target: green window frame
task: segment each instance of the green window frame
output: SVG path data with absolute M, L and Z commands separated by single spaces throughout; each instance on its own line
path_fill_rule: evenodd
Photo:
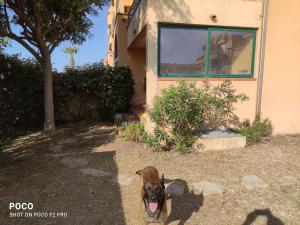
M 244 28 L 228 27 L 206 26 L 185 25 L 171 24 L 164 24 L 158 23 L 158 64 L 157 70 L 159 78 L 253 78 L 254 76 L 255 53 L 256 47 L 256 36 L 257 28 Z M 176 29 L 180 29 L 180 28 L 184 29 L 205 30 L 208 32 L 207 45 L 207 49 L 205 59 L 205 74 L 185 74 L 161 73 L 161 65 L 160 61 L 161 53 L 161 31 L 163 28 Z M 244 32 L 251 33 L 253 38 L 252 43 L 252 48 L 251 67 L 251 72 L 246 74 L 212 74 L 209 72 L 210 68 L 210 64 L 211 44 L 210 39 L 211 41 L 211 32 L 217 31 L 240 32 Z

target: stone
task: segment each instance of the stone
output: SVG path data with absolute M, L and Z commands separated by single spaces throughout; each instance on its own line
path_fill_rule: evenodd
M 58 144 L 60 145 L 67 144 L 71 144 L 77 141 L 76 140 L 75 138 L 67 138 L 65 139 L 61 139 Z
M 192 183 L 192 185 L 196 194 L 200 194 L 202 191 L 204 196 L 208 195 L 217 194 L 225 193 L 225 192 L 229 191 L 233 192 L 235 190 L 231 189 L 228 189 L 225 187 L 221 185 L 210 182 L 204 181 L 200 181 L 202 182 L 196 182 Z
M 186 182 L 180 181 L 181 180 L 176 180 L 170 183 L 166 183 L 165 186 L 165 193 L 174 196 L 172 195 L 178 196 L 182 195 L 187 192 L 188 188 Z
M 292 176 L 282 176 L 284 177 L 280 177 L 279 180 L 280 181 L 282 185 L 292 185 L 297 183 L 297 178 L 296 178 Z
M 114 177 L 111 180 L 112 182 L 117 183 L 121 185 L 128 186 L 133 182 L 133 178 L 129 176 L 122 175 L 118 175 Z
M 85 158 L 74 158 L 68 157 L 63 159 L 62 158 L 61 163 L 67 166 L 71 168 L 80 167 L 86 166 L 88 164 L 88 160 Z
M 63 145 L 54 145 L 56 146 L 51 146 L 49 149 L 49 150 L 55 152 L 53 153 L 57 153 L 61 152 L 62 148 L 63 150 Z
M 195 150 L 201 152 L 201 151 L 214 150 L 223 150 L 239 148 L 244 148 L 246 145 L 246 137 L 242 136 L 242 135 L 227 131 L 213 131 L 209 132 L 200 134 L 200 137 L 196 142 L 193 147 Z
M 112 176 L 112 174 L 111 173 L 100 170 L 93 168 L 84 168 L 86 169 L 81 169 L 80 172 L 85 175 L 91 175 L 89 176 L 99 177 Z
M 268 186 L 268 184 L 263 180 L 257 176 L 253 175 L 247 175 L 242 178 L 241 185 L 245 187 L 246 189 L 250 190 L 260 188 L 267 188 Z

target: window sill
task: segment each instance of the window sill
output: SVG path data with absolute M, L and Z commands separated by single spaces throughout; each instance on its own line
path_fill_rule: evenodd
M 162 77 L 158 77 L 158 81 L 179 81 L 183 80 L 192 81 L 222 81 L 226 80 L 235 81 L 255 81 L 258 79 L 254 78 L 210 78 L 206 77 L 198 78 L 193 78 L 183 77 L 179 78 L 179 77 L 170 78 Z

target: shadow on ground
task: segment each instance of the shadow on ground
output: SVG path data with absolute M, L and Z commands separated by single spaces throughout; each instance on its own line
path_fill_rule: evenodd
M 189 190 L 188 186 L 186 181 L 181 179 L 177 179 L 175 180 L 167 180 L 168 183 L 171 182 L 178 183 L 182 185 L 182 187 L 185 187 L 184 190 L 185 193 L 181 195 L 172 195 L 170 196 L 171 202 L 171 206 L 169 210 L 170 212 L 168 219 L 168 224 L 169 224 L 175 221 L 179 221 L 178 225 L 184 225 L 190 218 L 193 214 L 194 213 L 198 213 L 200 209 L 203 205 L 204 199 L 203 192 L 199 194 L 195 194 L 194 192 Z M 167 188 L 171 188 L 172 190 L 172 183 Z
M 46 224 L 53 225 L 79 225 L 83 224 L 100 225 L 124 225 L 125 221 L 119 184 L 113 181 L 114 176 L 118 174 L 118 169 L 115 159 L 115 151 L 97 152 L 92 152 L 93 149 L 112 141 L 115 139 L 115 132 L 113 128 L 101 127 L 80 127 L 77 129 L 68 129 L 58 130 L 55 134 L 51 135 L 38 134 L 21 138 L 10 145 L 5 147 L 0 157 L 3 157 L 0 166 L 0 218 L 1 224 L 29 224 L 42 225 Z M 30 218 L 24 218 L 24 214 L 19 218 L 10 218 L 10 213 L 15 211 L 10 211 L 8 207 L 10 202 L 31 202 L 34 206 L 30 212 L 51 213 L 65 213 L 55 218 L 34 216 Z M 71 167 L 62 164 L 61 160 L 70 154 L 74 157 L 78 157 L 87 159 L 87 165 Z M 97 177 L 80 172 L 84 168 L 92 168 L 111 173 L 111 175 Z M 65 140 L 69 140 L 64 144 L 61 152 L 55 154 L 48 148 L 58 145 Z
M 266 217 L 267 221 L 266 225 L 284 225 L 284 223 L 278 218 L 273 215 L 270 209 L 257 209 L 247 215 L 247 217 L 245 221 L 242 225 L 250 225 L 254 223 L 257 218 L 261 216 Z

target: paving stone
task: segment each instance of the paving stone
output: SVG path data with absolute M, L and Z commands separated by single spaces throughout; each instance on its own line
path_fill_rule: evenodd
M 297 178 L 296 178 L 292 176 L 282 176 L 284 177 L 280 177 L 279 180 L 280 181 L 282 185 L 292 185 L 297 183 Z
M 165 193 L 168 194 L 178 196 L 182 195 L 186 192 L 188 191 L 186 182 L 180 181 L 181 180 L 176 180 L 170 183 L 166 183 L 165 186 Z
M 60 145 L 67 144 L 71 144 L 77 141 L 76 140 L 75 138 L 67 138 L 65 139 L 61 139 L 58 144 Z
M 114 177 L 113 177 L 111 181 L 117 183 L 121 185 L 127 186 L 131 184 L 133 182 L 133 178 L 129 176 L 122 175 L 118 175 Z
M 221 185 L 210 182 L 204 181 L 200 181 L 202 182 L 196 182 L 192 183 L 193 188 L 194 186 L 194 191 L 198 194 L 200 194 L 202 191 L 204 196 L 208 195 L 224 193 L 228 191 L 234 192 L 234 190 L 232 189 L 228 189 L 225 187 Z
M 260 188 L 264 188 L 268 187 L 268 184 L 263 180 L 257 176 L 253 175 L 247 175 L 242 178 L 241 185 L 245 187 L 246 189 L 250 190 Z
M 56 146 L 51 146 L 49 149 L 49 150 L 55 152 L 53 153 L 57 153 L 61 152 L 62 148 L 63 150 L 63 145 L 54 145 Z
M 63 159 L 62 158 L 61 163 L 67 166 L 71 168 L 80 167 L 86 166 L 88 164 L 88 160 L 85 158 L 74 158 L 68 157 Z
M 80 172 L 85 175 L 90 175 L 95 177 L 99 177 L 112 176 L 112 174 L 104 171 L 93 168 L 84 168 L 86 169 L 81 169 Z

